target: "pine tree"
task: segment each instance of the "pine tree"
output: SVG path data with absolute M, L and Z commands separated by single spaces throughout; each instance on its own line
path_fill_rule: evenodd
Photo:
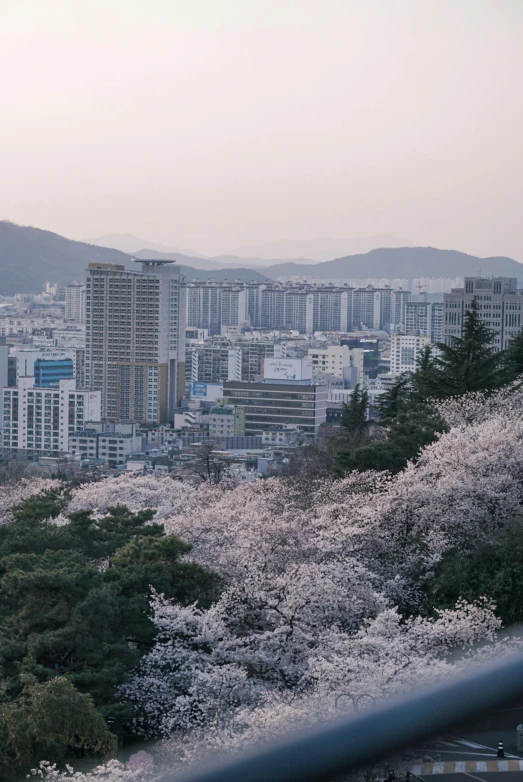
M 367 431 L 370 423 L 367 416 L 367 412 L 369 404 L 368 392 L 357 384 L 355 387 L 348 403 L 344 404 L 340 425 L 345 429 L 351 433 L 363 433 Z
M 411 377 L 412 391 L 420 400 L 424 401 L 432 395 L 432 391 L 437 380 L 437 361 L 434 355 L 432 345 L 427 345 L 421 351 L 417 360 L 416 370 L 412 373 Z
M 408 408 L 411 396 L 411 380 L 409 374 L 403 374 L 380 396 L 376 405 L 379 415 L 379 423 L 388 426 L 403 411 Z
M 473 299 L 470 308 L 465 312 L 462 337 L 452 337 L 452 345 L 438 343 L 439 355 L 435 361 L 434 381 L 429 385 L 430 396 L 442 398 L 461 395 L 468 392 L 493 390 L 501 384 L 500 367 L 504 353 L 493 351 L 492 344 L 495 333 L 480 320 L 477 300 Z
M 523 375 L 523 327 L 514 338 L 511 339 L 504 353 L 503 369 L 502 373 L 504 382 L 508 384 L 513 382 Z

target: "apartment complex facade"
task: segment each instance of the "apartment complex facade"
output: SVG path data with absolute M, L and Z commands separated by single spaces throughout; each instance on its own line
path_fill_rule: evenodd
M 300 283 L 264 283 L 248 282 L 222 283 L 193 281 L 187 285 L 188 327 L 208 329 L 210 335 L 220 335 L 229 326 L 248 326 L 265 329 L 289 329 L 309 334 L 319 331 L 345 331 L 364 326 L 373 329 L 391 330 L 395 324 L 403 324 L 405 319 L 405 306 L 411 296 L 410 291 L 388 288 L 378 289 L 371 286 L 363 289 L 354 289 L 347 285 Z
M 141 260 L 141 271 L 131 271 L 118 264 L 89 264 L 86 288 L 86 344 L 85 375 L 88 388 L 102 390 L 102 416 L 104 420 L 161 423 L 171 421 L 179 401 L 183 397 L 185 381 L 185 342 L 186 310 L 185 277 L 168 261 Z

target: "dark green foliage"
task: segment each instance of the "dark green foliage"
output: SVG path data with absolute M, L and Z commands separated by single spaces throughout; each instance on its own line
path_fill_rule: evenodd
M 409 408 L 411 401 L 412 393 L 411 378 L 407 373 L 399 377 L 380 397 L 376 406 L 379 414 L 379 422 L 383 425 L 390 425 L 396 418 L 401 413 Z
M 479 317 L 477 301 L 474 299 L 469 310 L 465 311 L 462 336 L 452 338 L 452 344 L 437 343 L 440 354 L 435 362 L 436 371 L 429 395 L 439 398 L 443 398 L 460 395 L 470 392 L 482 391 L 487 392 L 499 387 L 501 380 L 499 371 L 503 357 L 502 352 L 494 353 L 492 347 L 494 332 L 483 323 Z
M 419 401 L 423 401 L 434 395 L 433 390 L 438 381 L 438 364 L 431 345 L 427 345 L 421 351 L 418 358 L 415 372 L 411 376 L 412 391 L 417 397 Z
M 151 588 L 185 604 L 196 602 L 207 607 L 216 596 L 218 584 L 215 576 L 198 566 L 181 559 L 192 547 L 173 537 L 166 537 L 162 525 L 151 523 L 154 513 L 148 510 L 133 514 L 123 507 L 111 508 L 107 516 L 99 520 L 93 519 L 88 511 L 73 513 L 69 524 L 58 526 L 48 517 L 58 515 L 64 506 L 60 492 L 49 492 L 41 496 L 31 498 L 14 509 L 14 522 L 0 527 L 0 671 L 6 705 L 19 703 L 27 676 L 40 685 L 61 678 L 80 698 L 80 693 L 88 694 L 101 715 L 114 719 L 116 727 L 126 724 L 130 716 L 125 705 L 115 702 L 115 691 L 153 643 L 155 629 L 150 619 L 149 599 Z
M 86 749 L 107 754 L 113 754 L 117 748 L 117 736 L 109 730 L 103 717 L 94 707 L 91 697 L 78 692 L 70 681 L 63 677 L 57 677 L 43 684 L 39 684 L 34 677 L 24 675 L 22 679 L 22 689 L 17 699 L 0 706 L 0 716 L 4 729 L 4 735 L 15 756 L 18 768 L 28 770 L 34 763 L 35 758 L 49 760 L 49 751 L 53 756 L 60 755 L 60 747 L 75 747 L 82 755 Z M 47 753 L 47 757 L 41 757 L 42 753 Z
M 515 381 L 523 375 L 523 327 L 515 337 L 511 339 L 504 353 L 504 358 L 502 370 L 503 381 L 508 384 Z
M 480 544 L 465 556 L 456 549 L 445 554 L 434 580 L 427 588 L 429 604 L 430 608 L 452 608 L 460 597 L 471 602 L 485 596 L 493 600 L 496 605 L 496 613 L 506 626 L 523 621 L 523 530 L 520 523 L 509 532 L 501 532 L 498 544 Z
M 436 441 L 439 433 L 446 430 L 446 425 L 436 411 L 428 406 L 413 401 L 409 408 L 405 407 L 392 421 L 387 436 L 386 440 L 375 442 L 357 449 L 352 455 L 342 451 L 338 455 L 338 464 L 345 470 L 387 470 L 394 473 L 403 470 L 409 461 L 416 460 L 422 448 Z
M 366 431 L 369 426 L 369 421 L 367 415 L 369 403 L 368 393 L 357 384 L 354 389 L 349 402 L 343 405 L 343 410 L 340 425 L 350 433 L 361 433 Z

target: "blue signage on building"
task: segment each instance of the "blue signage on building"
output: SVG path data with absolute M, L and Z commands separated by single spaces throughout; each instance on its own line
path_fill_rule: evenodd
M 199 382 L 193 382 L 192 387 L 192 397 L 207 397 L 207 384 Z

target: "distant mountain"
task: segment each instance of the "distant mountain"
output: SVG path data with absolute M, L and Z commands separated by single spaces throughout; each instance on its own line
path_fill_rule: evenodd
M 133 254 L 133 257 L 140 259 L 160 259 L 171 260 L 181 263 L 188 263 L 193 267 L 200 270 L 212 271 L 230 268 L 235 269 L 243 268 L 256 269 L 262 273 L 268 264 L 268 262 L 261 259 L 251 259 L 228 255 L 205 258 L 188 256 L 178 252 L 169 253 L 156 251 L 152 249 L 143 249 Z M 298 263 L 314 263 L 310 259 L 297 258 L 292 261 Z M 272 264 L 278 263 L 282 259 L 273 259 Z
M 61 284 L 84 279 L 86 266 L 90 262 L 127 263 L 130 257 L 114 249 L 101 247 L 70 240 L 51 232 L 31 227 L 22 226 L 0 220 L 0 294 L 11 295 L 17 292 L 27 293 L 40 292 L 45 281 L 55 281 Z
M 479 273 L 484 276 L 501 276 L 516 277 L 523 282 L 523 264 L 506 257 L 497 257 L 481 258 L 452 250 L 443 250 L 427 247 L 395 248 L 376 249 L 364 254 L 352 255 L 313 265 L 288 262 L 265 267 L 263 272 L 273 279 L 285 275 L 305 275 L 309 278 L 354 278 L 369 277 L 402 278 L 474 276 Z
M 365 254 L 352 255 L 321 263 L 312 263 L 298 259 L 294 262 L 283 262 L 256 269 L 248 267 L 256 261 L 227 255 L 206 260 L 210 267 L 206 269 L 197 268 L 203 260 L 180 253 L 165 253 L 150 249 L 142 251 L 133 257 L 163 258 L 177 261 L 189 280 L 200 279 L 259 281 L 284 275 L 303 275 L 313 279 L 325 278 L 396 277 L 411 279 L 415 277 L 450 277 L 475 275 L 479 272 L 486 277 L 494 275 L 517 277 L 523 288 L 523 265 L 507 257 L 480 258 L 451 250 L 443 250 L 427 247 L 377 249 Z M 91 262 L 119 263 L 133 269 L 132 257 L 115 249 L 70 240 L 49 231 L 0 221 L 0 294 L 11 295 L 16 292 L 27 293 L 39 292 L 46 280 L 64 285 L 75 280 L 84 280 L 87 264 Z
M 304 262 L 325 261 L 338 257 L 358 253 L 365 253 L 377 248 L 390 248 L 412 246 L 411 242 L 402 238 L 390 235 L 382 234 L 369 237 L 338 238 L 324 237 L 308 240 L 281 240 L 253 246 L 243 246 L 232 251 L 232 255 L 241 257 L 266 260 L 275 258 L 294 261 L 298 258 L 311 259 Z
M 89 240 L 90 244 L 117 249 L 129 255 L 133 256 L 143 248 L 148 248 L 163 253 L 178 253 L 192 257 L 204 257 L 197 253 L 190 250 L 160 244 L 144 239 L 137 237 L 130 233 L 119 234 L 115 233 Z
M 108 248 L 70 240 L 51 232 L 31 227 L 22 226 L 0 220 L 0 295 L 11 295 L 15 293 L 40 293 L 45 282 L 50 281 L 64 285 L 76 280 L 85 280 L 87 263 L 98 262 L 123 264 L 128 268 L 133 268 L 132 257 L 112 248 Z M 182 272 L 186 274 L 189 280 L 196 278 L 204 280 L 212 278 L 218 281 L 238 279 L 248 281 L 252 279 L 263 282 L 267 277 L 253 270 L 242 268 L 213 268 L 209 270 L 196 269 L 191 262 L 197 260 L 178 253 L 176 258 L 166 257 L 165 253 L 154 254 L 150 251 L 141 257 L 155 257 L 178 261 Z

